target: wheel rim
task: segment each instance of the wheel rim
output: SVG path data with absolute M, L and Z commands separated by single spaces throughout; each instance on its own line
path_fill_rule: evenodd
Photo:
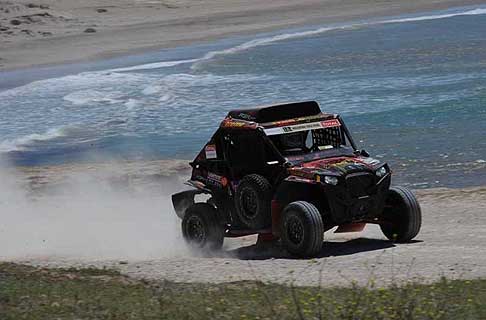
M 251 219 L 257 216 L 258 208 L 257 198 L 257 194 L 251 190 L 246 189 L 243 193 L 242 191 L 241 200 L 241 201 L 244 213 L 245 216 Z
M 293 216 L 292 216 L 288 218 L 286 231 L 287 233 L 288 240 L 292 243 L 296 245 L 297 245 L 301 244 L 304 238 L 304 227 L 301 221 L 297 217 Z
M 202 244 L 205 242 L 206 236 L 206 231 L 204 227 L 204 225 L 202 221 L 199 217 L 195 216 L 193 216 L 188 219 L 187 223 L 186 232 L 188 240 L 189 240 L 193 243 L 198 244 Z

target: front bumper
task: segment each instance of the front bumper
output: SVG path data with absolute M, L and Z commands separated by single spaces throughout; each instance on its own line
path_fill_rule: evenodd
M 334 186 L 326 186 L 325 191 L 328 201 L 331 218 L 336 225 L 350 222 L 374 219 L 380 215 L 383 209 L 386 196 L 390 186 L 391 178 L 390 172 L 381 178 L 370 172 L 359 172 L 346 175 L 338 185 Z

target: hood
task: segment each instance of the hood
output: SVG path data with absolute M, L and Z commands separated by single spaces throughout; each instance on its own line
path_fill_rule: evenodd
M 348 157 L 337 157 L 314 160 L 297 165 L 289 169 L 289 174 L 309 178 L 313 178 L 316 174 L 325 175 L 344 175 L 357 172 L 363 172 L 365 171 L 372 172 L 381 165 L 381 161 L 368 157 L 364 157 L 358 156 L 352 157 L 346 156 Z

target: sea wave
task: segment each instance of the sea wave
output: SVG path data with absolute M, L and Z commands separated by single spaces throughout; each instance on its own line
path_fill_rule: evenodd
M 256 39 L 246 42 L 237 46 L 222 50 L 211 51 L 207 53 L 192 65 L 190 69 L 196 69 L 199 65 L 202 62 L 213 59 L 218 56 L 238 53 L 239 52 L 248 50 L 257 47 L 271 44 L 273 43 L 291 39 L 306 37 L 323 33 L 331 30 L 342 29 L 349 27 L 347 26 L 340 27 L 324 27 L 313 30 L 301 31 L 303 32 L 289 33 L 276 35 L 271 37 Z
M 64 127 L 52 128 L 48 130 L 43 133 L 35 133 L 26 135 L 16 138 L 12 139 L 8 139 L 0 142 L 0 152 L 5 153 L 17 151 L 23 151 L 29 147 L 37 142 L 42 142 L 59 138 L 65 136 L 67 133 L 67 127 L 63 126 Z
M 153 81 L 142 90 L 142 94 L 147 95 L 154 95 L 162 93 L 164 95 L 171 95 L 175 92 L 180 92 L 188 88 L 191 88 L 199 86 L 210 86 L 219 84 L 223 84 L 243 82 L 248 82 L 260 80 L 270 80 L 271 76 L 266 76 L 247 74 L 224 75 L 224 76 L 217 75 L 210 73 L 199 74 L 179 73 L 175 73 L 164 76 L 160 79 Z M 188 94 L 185 90 L 184 94 Z
M 120 103 L 126 100 L 122 99 L 123 93 L 119 92 L 105 92 L 89 89 L 91 90 L 86 90 L 76 91 L 69 94 L 63 97 L 64 100 L 78 106 L 83 105 L 95 103 L 106 103 L 111 104 Z
M 458 12 L 446 14 L 431 15 L 406 18 L 401 18 L 397 19 L 385 20 L 374 24 L 402 23 L 407 22 L 413 22 L 431 20 L 442 19 L 454 17 L 458 16 L 479 15 L 486 14 L 486 9 L 484 8 L 476 8 L 478 9 L 469 10 L 461 12 Z
M 125 84 L 135 84 L 145 82 L 150 79 L 150 75 L 142 75 L 134 73 L 119 73 L 103 71 L 90 71 L 61 77 L 38 80 L 25 85 L 0 92 L 0 97 L 2 100 L 11 99 L 17 99 L 17 97 L 22 97 L 26 95 L 32 96 L 34 95 L 41 99 L 46 96 L 54 94 L 70 93 L 74 91 L 90 90 L 94 87 L 106 87 L 117 88 Z
M 167 61 L 145 64 L 136 66 L 120 68 L 112 69 L 106 71 L 110 72 L 121 72 L 136 71 L 147 70 L 163 68 L 176 66 L 178 65 L 192 63 L 197 61 L 200 59 L 189 59 L 185 60 L 181 60 Z

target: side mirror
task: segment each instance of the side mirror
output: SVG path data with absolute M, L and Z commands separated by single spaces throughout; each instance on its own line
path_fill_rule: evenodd
M 365 157 L 369 157 L 370 155 L 369 154 L 366 150 L 362 149 L 359 153 L 361 153 L 359 154 Z

